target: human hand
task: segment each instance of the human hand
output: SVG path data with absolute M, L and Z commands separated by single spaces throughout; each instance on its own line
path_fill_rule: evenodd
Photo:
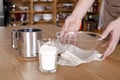
M 65 43 L 67 43 L 70 42 L 68 41 L 74 38 L 75 39 L 77 35 L 75 33 L 79 31 L 81 23 L 82 20 L 77 17 L 77 15 L 72 15 L 68 17 L 66 18 L 68 19 L 66 19 L 61 31 L 60 34 L 61 39 L 64 39 L 62 40 L 64 44 Z M 69 40 L 67 40 L 68 38 Z
M 109 40 L 104 46 L 108 45 L 106 46 L 108 46 L 104 52 L 103 54 L 103 58 L 106 58 L 108 56 L 114 51 L 117 44 L 120 38 L 120 17 L 110 23 L 108 25 L 104 32 L 102 34 L 102 38 L 106 38 L 108 35 L 109 33 L 111 35 Z
M 66 38 L 68 37 L 68 34 L 67 33 L 71 32 L 75 32 L 79 31 L 81 23 L 82 20 L 80 19 L 75 15 L 72 15 L 68 17 L 65 21 L 65 23 L 62 28 L 60 36 Z
M 61 31 L 64 32 L 75 32 L 79 30 L 80 29 L 81 21 L 83 20 L 79 19 L 78 18 L 78 17 L 74 15 L 70 15 L 72 16 L 67 17 L 67 19 L 66 19 Z

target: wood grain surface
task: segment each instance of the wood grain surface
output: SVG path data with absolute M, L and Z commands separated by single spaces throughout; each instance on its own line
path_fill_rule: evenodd
M 57 72 L 52 74 L 44 74 L 39 71 L 39 65 L 38 60 L 31 61 L 27 60 L 21 60 L 18 54 L 18 51 L 11 48 L 11 31 L 15 29 L 22 28 L 29 28 L 27 27 L 36 28 L 41 28 L 43 31 L 43 38 L 47 38 L 50 37 L 55 38 L 55 33 L 58 31 L 60 31 L 60 28 L 57 27 L 52 25 L 46 24 L 42 24 L 40 25 L 29 26 L 11 27 L 0 27 L 0 80 L 120 80 L 120 45 L 117 45 L 116 50 L 108 57 L 104 60 L 99 62 L 94 61 L 89 63 L 82 64 L 78 66 L 75 67 L 63 66 L 58 65 L 57 68 Z

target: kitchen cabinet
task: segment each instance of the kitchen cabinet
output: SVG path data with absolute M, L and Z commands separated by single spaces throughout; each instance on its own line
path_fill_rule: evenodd
M 66 18 L 70 15 L 74 8 L 77 2 L 77 0 L 57 0 L 56 3 L 57 4 L 56 9 L 56 25 L 58 26 L 62 26 Z
M 10 15 L 9 17 L 9 21 L 8 25 L 16 26 L 19 25 L 25 25 L 29 24 L 32 25 L 36 24 L 47 23 L 56 25 L 61 26 L 62 23 L 63 25 L 65 18 L 66 20 L 67 16 L 69 16 L 73 9 L 77 1 L 78 0 L 6 0 L 7 4 L 8 2 L 10 7 L 9 11 Z
M 56 18 L 55 14 L 56 16 L 55 12 L 56 8 L 55 0 L 39 0 L 37 1 L 33 1 L 33 12 L 32 10 L 33 14 L 33 24 L 46 23 L 55 24 L 56 22 Z
M 31 24 L 30 20 L 31 22 L 31 17 L 30 19 L 31 15 L 31 9 L 32 9 L 31 5 L 31 1 L 29 0 L 7 0 L 5 1 L 9 3 L 8 7 L 9 5 L 9 10 L 8 8 L 9 12 L 8 10 L 9 14 L 9 19 L 8 17 L 9 21 L 8 20 L 9 23 L 8 24 L 9 26 L 13 26 L 22 25 Z
M 9 10 L 10 16 L 9 19 L 8 17 L 9 21 L 8 25 L 12 26 L 23 25 L 27 25 L 31 24 L 30 25 L 46 23 L 56 25 L 60 27 L 64 24 L 65 19 L 71 14 L 77 2 L 77 0 L 5 0 L 9 3 L 10 8 Z M 84 16 L 82 24 L 82 28 L 80 30 L 96 32 L 99 32 L 100 34 L 101 30 L 97 28 L 98 24 L 99 16 L 99 12 L 101 1 L 102 0 L 95 0 L 94 4 L 92 5 L 85 16 Z

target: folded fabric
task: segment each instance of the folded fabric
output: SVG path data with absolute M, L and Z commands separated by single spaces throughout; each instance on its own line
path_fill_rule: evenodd
M 93 60 L 97 61 L 101 61 L 102 60 L 101 56 L 103 55 L 101 54 L 97 51 L 93 50 L 84 50 L 77 47 L 73 45 L 67 45 L 62 48 L 64 48 L 64 52 L 62 52 L 58 60 L 57 64 L 62 65 L 71 66 L 75 66 L 79 65 L 83 63 L 87 63 L 93 61 Z

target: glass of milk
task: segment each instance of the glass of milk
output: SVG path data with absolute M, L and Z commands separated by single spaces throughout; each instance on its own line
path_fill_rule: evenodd
M 39 52 L 39 68 L 41 72 L 46 73 L 51 73 L 56 72 L 56 67 L 57 67 L 56 63 L 57 59 L 57 47 L 56 40 L 50 39 L 51 38 L 47 39 L 44 39 L 39 41 L 39 47 L 38 45 L 39 50 L 38 48 Z

